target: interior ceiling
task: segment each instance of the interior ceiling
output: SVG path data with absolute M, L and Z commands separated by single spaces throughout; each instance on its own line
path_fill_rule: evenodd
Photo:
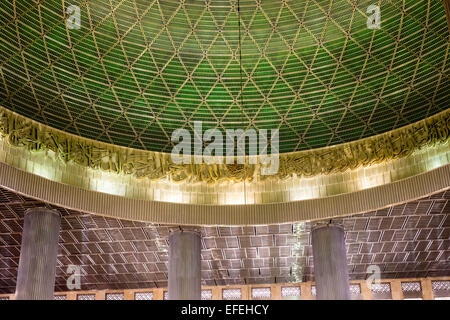
M 446 14 L 441 1 L 393 0 L 378 1 L 382 14 L 382 29 L 374 31 L 366 28 L 367 8 L 375 1 L 327 0 L 244 0 L 238 1 L 119 0 L 71 1 L 81 7 L 81 30 L 67 30 L 62 0 L 17 0 L 0 2 L 0 105 L 55 128 L 86 137 L 128 147 L 169 152 L 171 148 L 170 136 L 173 130 L 179 128 L 192 128 L 194 119 L 203 121 L 203 128 L 233 128 L 280 129 L 280 152 L 286 152 L 309 149 L 346 142 L 385 132 L 420 120 L 447 108 L 450 91 Z
M 82 213 L 47 205 L 60 211 L 62 219 L 57 267 L 56 291 L 66 291 L 67 267 L 72 264 L 82 266 L 81 288 L 86 290 L 97 289 L 122 289 L 167 287 L 168 235 L 170 229 L 179 227 L 120 220 Z M 352 280 L 367 278 L 366 270 L 370 264 L 380 266 L 382 278 L 400 278 L 436 276 L 450 276 L 450 189 L 419 200 L 368 213 L 356 215 L 337 221 L 344 224 L 346 234 L 347 256 L 350 276 Z M 313 261 L 309 236 L 310 222 L 300 224 L 291 224 L 239 227 L 202 227 L 202 277 L 204 285 L 218 285 L 297 282 L 313 280 Z M 46 205 L 41 202 L 24 197 L 0 188 L 0 293 L 14 293 L 19 260 L 24 211 L 28 208 Z

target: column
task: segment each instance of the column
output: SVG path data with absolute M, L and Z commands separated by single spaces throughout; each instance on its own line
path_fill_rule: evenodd
M 168 264 L 169 274 L 168 288 L 169 300 L 201 300 L 201 238 L 199 232 L 178 230 L 171 232 L 169 239 L 169 260 Z
M 343 226 L 331 223 L 326 225 L 319 225 L 312 228 L 311 237 L 314 266 L 314 275 L 316 288 L 317 300 L 346 300 L 350 299 L 348 269 L 346 257 L 346 251 Z
M 16 290 L 16 300 L 53 300 L 56 269 L 60 223 L 60 215 L 58 211 L 45 208 L 34 208 L 29 209 L 25 212 L 19 263 Z

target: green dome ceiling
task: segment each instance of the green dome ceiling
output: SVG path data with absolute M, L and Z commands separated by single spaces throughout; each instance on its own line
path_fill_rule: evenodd
M 0 105 L 49 126 L 92 139 L 135 148 L 171 152 L 170 134 L 176 128 L 193 128 L 193 120 L 202 120 L 204 128 L 233 128 L 280 129 L 280 151 L 287 152 L 315 148 L 352 141 L 398 128 L 435 114 L 448 108 L 450 89 L 448 55 L 449 48 L 446 15 L 441 1 L 429 1 L 271 0 L 209 1 L 94 0 L 90 1 L 30 0 L 0 2 Z M 79 5 L 81 9 L 81 30 L 69 30 L 66 26 L 63 3 Z M 368 6 L 374 3 L 381 5 L 382 29 L 370 31 L 366 25 Z

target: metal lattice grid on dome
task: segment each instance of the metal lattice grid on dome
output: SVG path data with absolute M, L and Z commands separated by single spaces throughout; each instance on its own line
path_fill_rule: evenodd
M 124 294 L 122 293 L 110 293 L 106 294 L 105 298 L 107 299 L 105 300 L 124 300 Z
M 135 295 L 135 299 L 133 300 L 153 300 L 153 292 L 136 292 Z
M 192 129 L 193 120 L 203 121 L 204 130 L 217 127 L 224 130 L 228 128 L 280 129 L 280 152 L 286 152 L 316 148 L 355 140 L 388 131 L 420 120 L 448 108 L 450 90 L 446 15 L 441 1 L 381 1 L 382 27 L 379 31 L 366 29 L 367 9 L 373 1 L 336 0 L 332 1 L 307 0 L 303 1 L 250 0 L 214 2 L 168 1 L 80 1 L 81 27 L 78 31 L 66 28 L 66 3 L 61 0 L 50 0 L 31 3 L 27 0 L 1 1 L 0 90 L 0 105 L 45 124 L 85 137 L 129 147 L 167 152 L 171 150 L 171 133 L 178 128 Z
M 222 292 L 222 299 L 225 300 L 241 300 L 242 298 L 242 294 L 241 289 L 237 289 L 223 289 Z

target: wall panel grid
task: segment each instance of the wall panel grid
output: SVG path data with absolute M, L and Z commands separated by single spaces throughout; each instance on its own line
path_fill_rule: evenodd
M 373 283 L 365 281 L 350 281 L 350 288 L 351 299 L 358 300 L 390 300 L 409 299 L 440 300 L 450 300 L 450 277 L 434 278 L 386 279 Z M 287 300 L 292 299 L 307 300 L 316 299 L 316 288 L 314 282 L 304 282 L 300 283 L 261 285 L 224 286 L 202 287 L 201 300 L 259 300 L 264 299 L 271 300 Z M 150 289 L 141 289 L 86 291 L 55 292 L 54 300 L 168 300 L 168 288 L 152 288 Z M 0 300 L 14 300 L 14 294 L 1 294 Z

